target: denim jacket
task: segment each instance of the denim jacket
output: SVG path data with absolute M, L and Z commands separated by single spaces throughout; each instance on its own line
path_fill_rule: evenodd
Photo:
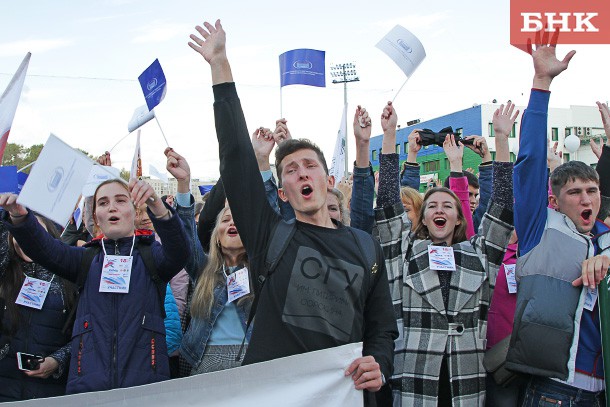
M 204 319 L 193 317 L 183 337 L 180 349 L 181 354 L 193 368 L 197 368 L 202 360 L 207 343 L 210 337 L 214 325 L 218 317 L 226 305 L 228 298 L 226 287 L 223 283 L 219 283 L 214 288 L 214 303 L 209 317 Z M 205 266 L 207 261 L 207 257 L 203 251 L 201 244 L 198 237 L 194 216 L 194 199 L 191 195 L 191 205 L 188 207 L 177 206 L 177 212 L 184 224 L 192 246 L 192 256 L 188 261 L 185 267 L 194 284 L 200 272 Z M 245 330 L 249 314 L 252 300 L 245 300 L 237 303 L 237 309 L 239 317 Z M 249 341 L 252 329 L 252 324 L 246 335 L 246 340 Z

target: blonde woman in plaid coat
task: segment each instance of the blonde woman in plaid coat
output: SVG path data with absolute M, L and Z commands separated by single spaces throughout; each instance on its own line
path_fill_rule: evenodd
M 483 406 L 485 402 L 485 372 L 482 362 L 486 346 L 487 313 L 497 274 L 512 231 L 512 164 L 508 162 L 494 162 L 494 186 L 490 206 L 482 221 L 478 234 L 467 240 L 465 234 L 466 217 L 471 212 L 463 213 L 459 198 L 447 188 L 434 188 L 426 192 L 417 230 L 410 234 L 411 224 L 405 213 L 399 197 L 398 155 L 381 153 L 380 162 L 380 182 L 376 214 L 376 232 L 384 250 L 391 293 L 400 335 L 395 345 L 394 373 L 390 381 L 392 387 L 395 406 Z M 453 248 L 456 271 L 438 271 L 430 269 L 428 249 L 429 245 L 445 245 Z M 459 167 L 461 171 L 461 146 L 457 146 L 459 151 L 451 150 L 459 156 Z M 454 157 L 446 150 L 450 163 Z M 394 146 L 394 142 L 389 140 L 388 145 Z M 452 171 L 452 176 L 461 176 Z

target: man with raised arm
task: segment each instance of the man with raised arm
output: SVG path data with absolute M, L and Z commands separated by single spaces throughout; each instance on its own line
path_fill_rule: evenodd
M 214 108 L 220 156 L 220 171 L 234 219 L 249 258 L 259 299 L 255 325 L 244 362 L 249 364 L 355 342 L 363 341 L 363 356 L 353 361 L 344 374 L 352 376 L 357 389 L 378 392 L 392 372 L 392 351 L 397 333 L 381 249 L 368 234 L 331 221 L 326 204 L 326 194 L 331 182 L 325 160 L 320 150 L 309 141 L 295 139 L 284 141 L 276 151 L 276 163 L 280 187 L 279 198 L 292 204 L 296 217 L 296 226 L 276 267 L 264 280 L 262 286 L 257 282 L 266 269 L 265 260 L 274 231 L 283 220 L 266 203 L 265 192 L 226 54 L 225 47 L 226 36 L 219 20 L 214 24 L 204 23 L 205 28 L 195 27 L 200 36 L 192 35 L 189 45 L 210 64 L 215 99 Z M 373 402 L 372 394 L 365 394 L 365 400 Z
M 519 282 L 513 332 L 506 367 L 511 370 L 532 375 L 526 394 L 526 405 L 545 403 L 549 405 L 598 406 L 604 390 L 599 314 L 595 288 L 608 271 L 610 237 L 607 226 L 595 220 L 600 208 L 599 178 L 595 170 L 582 162 L 574 161 L 560 165 L 551 173 L 552 194 L 547 198 L 547 123 L 551 81 L 566 69 L 575 52 L 571 50 L 561 62 L 556 56 L 557 31 L 549 43 L 549 32 L 542 37 L 537 32 L 534 51 L 529 45 L 535 71 L 530 99 L 522 119 L 519 155 L 514 169 L 515 225 L 519 241 L 520 256 L 517 263 L 517 275 Z

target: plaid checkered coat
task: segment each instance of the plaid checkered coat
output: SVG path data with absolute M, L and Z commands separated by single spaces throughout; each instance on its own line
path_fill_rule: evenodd
M 376 231 L 383 247 L 392 298 L 400 335 L 395 344 L 394 374 L 391 379 L 395 406 L 437 406 L 438 383 L 443 355 L 448 354 L 448 367 L 451 384 L 453 406 L 484 406 L 486 373 L 482 363 L 486 345 L 487 314 L 494 285 L 512 230 L 512 210 L 507 210 L 492 201 L 481 223 L 479 234 L 466 241 L 453 245 L 457 270 L 452 273 L 448 305 L 445 309 L 437 272 L 429 268 L 428 250 L 429 240 L 412 240 L 410 224 L 401 203 L 376 210 Z M 403 259 L 412 244 L 408 263 Z

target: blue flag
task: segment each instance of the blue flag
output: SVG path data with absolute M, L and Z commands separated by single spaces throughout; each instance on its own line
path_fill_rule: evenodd
M 202 196 L 204 195 L 212 189 L 214 185 L 199 185 L 198 187 L 200 192 Z
M 164 98 L 166 91 L 166 79 L 158 59 L 157 59 L 138 77 L 149 111 L 152 111 Z
M 314 50 L 310 49 L 295 49 L 284 53 L 279 56 L 280 70 L 281 87 L 288 85 L 299 84 L 321 87 L 325 87 L 325 51 Z
M 17 172 L 17 193 L 20 193 L 27 179 L 29 174 L 22 172 Z
M 0 193 L 18 193 L 17 166 L 0 166 Z

